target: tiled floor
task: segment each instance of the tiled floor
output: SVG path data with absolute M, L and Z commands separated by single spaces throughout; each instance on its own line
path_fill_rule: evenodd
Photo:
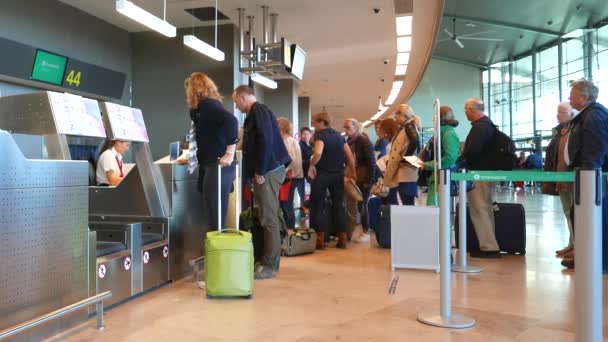
M 254 300 L 206 300 L 204 291 L 195 287 L 190 278 L 171 284 L 107 312 L 105 331 L 96 331 L 93 318 L 85 324 L 57 337 L 52 341 L 468 341 L 574 341 L 574 278 L 572 272 L 563 270 L 553 251 L 563 247 L 568 236 L 558 197 L 545 196 L 529 189 L 515 193 L 511 189 L 497 193 L 499 202 L 517 202 L 525 204 L 527 219 L 527 253 L 525 257 L 507 256 L 499 260 L 469 260 L 484 268 L 484 272 L 478 275 L 453 274 L 453 310 L 477 319 L 476 327 L 464 330 L 451 330 L 427 326 L 417 322 L 416 313 L 437 309 L 439 304 L 439 274 L 429 271 L 397 271 L 401 278 L 394 295 L 387 294 L 393 274 L 389 267 L 390 251 L 371 245 L 352 245 L 346 250 L 329 249 L 311 255 L 284 259 L 277 279 L 256 282 Z

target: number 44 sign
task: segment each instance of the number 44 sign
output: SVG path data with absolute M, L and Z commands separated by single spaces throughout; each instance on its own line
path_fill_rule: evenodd
M 81 72 L 80 71 L 76 72 L 75 70 L 70 70 L 70 71 L 67 76 L 65 82 L 69 84 L 70 86 L 74 86 L 79 87 L 80 85 L 81 76 Z

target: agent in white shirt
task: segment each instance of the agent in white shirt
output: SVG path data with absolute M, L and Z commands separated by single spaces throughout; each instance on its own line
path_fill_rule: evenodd
M 96 178 L 98 185 L 102 185 L 117 186 L 123 179 L 125 175 L 122 158 L 124 154 L 129 148 L 130 142 L 114 140 L 107 140 L 102 149 L 102 152 L 97 163 Z

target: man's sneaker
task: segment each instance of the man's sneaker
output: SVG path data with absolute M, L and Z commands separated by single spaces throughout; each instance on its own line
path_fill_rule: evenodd
M 370 242 L 370 235 L 362 232 L 357 235 L 358 236 L 353 237 L 352 241 L 355 243 L 365 243 Z
M 274 278 L 275 277 L 275 273 L 271 267 L 268 267 L 260 264 L 255 270 L 254 277 L 254 279 L 259 280 Z
M 475 250 L 471 250 L 470 252 L 470 256 L 474 258 L 501 258 L 501 256 L 500 251 L 487 251 Z

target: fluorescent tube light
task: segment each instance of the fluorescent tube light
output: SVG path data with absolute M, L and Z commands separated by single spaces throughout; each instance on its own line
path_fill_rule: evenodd
M 397 40 L 397 51 L 400 52 L 409 52 L 411 51 L 412 37 L 408 36 L 404 37 L 398 37 Z
M 403 83 L 403 81 L 395 81 L 394 80 L 392 89 L 400 89 L 402 87 Z
M 261 75 L 258 73 L 252 73 L 250 77 L 252 81 L 253 81 L 261 85 L 271 89 L 277 89 L 277 84 L 278 83 L 273 80 Z
M 176 27 L 170 24 L 166 21 L 146 11 L 127 0 L 116 0 L 116 11 L 146 26 L 151 29 L 156 31 L 168 37 L 176 37 Z
M 184 35 L 183 40 L 184 45 L 185 45 L 213 59 L 219 61 L 225 61 L 225 54 L 220 50 L 204 42 L 193 35 Z
M 364 128 L 368 125 L 372 123 L 372 121 L 370 120 L 366 120 L 368 121 L 363 122 L 362 125 Z
M 410 53 L 408 52 L 403 52 L 397 54 L 396 64 L 401 65 L 407 64 L 409 63 Z
M 407 65 L 397 65 L 395 75 L 399 76 L 407 74 L 406 73 L 407 69 Z
M 398 96 L 400 91 L 400 88 L 396 88 L 392 89 L 386 101 L 385 100 L 385 105 L 391 105 L 394 103 Z
M 412 33 L 412 16 L 404 16 L 396 18 L 397 34 L 399 36 L 407 35 L 411 35 Z
M 372 121 L 376 120 L 382 116 L 388 109 L 390 107 L 388 107 L 383 106 L 379 108 L 378 113 L 377 113 L 373 116 L 371 118 Z

